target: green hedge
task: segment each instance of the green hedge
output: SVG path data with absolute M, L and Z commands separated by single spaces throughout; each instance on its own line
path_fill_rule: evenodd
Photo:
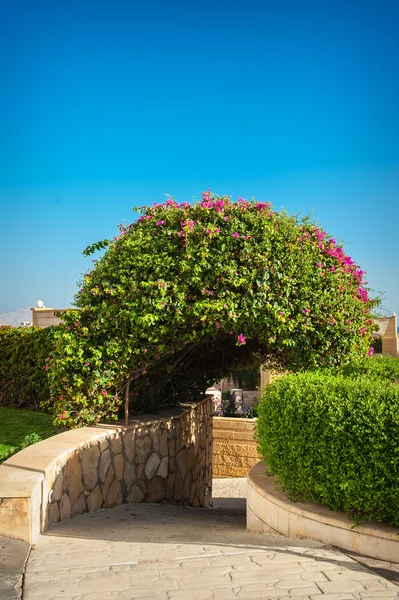
M 26 328 L 16 328 L 8 327 L 0 329 L 0 405 L 12 407 L 23 407 L 37 410 L 41 401 L 48 401 L 50 396 L 46 366 L 46 360 L 52 349 L 54 342 L 54 327 L 43 329 L 30 327 Z
M 399 386 L 386 380 L 368 375 L 348 376 L 318 372 L 309 372 L 281 377 L 266 388 L 258 408 L 257 437 L 261 455 L 282 486 L 293 499 L 311 500 L 322 503 L 334 510 L 344 510 L 357 521 L 363 519 L 376 519 L 399 527 Z M 374 370 L 378 359 L 372 359 Z
M 366 357 L 357 359 L 342 367 L 340 371 L 343 375 L 352 376 L 362 374 L 385 379 L 394 382 L 399 382 L 399 359 L 388 355 L 384 355 L 370 359 Z

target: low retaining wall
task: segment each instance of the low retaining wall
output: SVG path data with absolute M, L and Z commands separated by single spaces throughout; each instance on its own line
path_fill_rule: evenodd
M 275 478 L 266 475 L 266 465 L 262 462 L 258 462 L 251 470 L 248 476 L 247 497 L 247 530 L 252 532 L 263 533 L 277 532 L 290 537 L 300 537 L 318 541 L 376 559 L 399 563 L 399 529 L 375 522 L 359 525 L 354 528 L 354 524 L 343 512 L 331 511 L 322 505 L 310 503 L 294 502 L 289 501 L 284 493 L 276 489 Z
M 23 450 L 0 465 L 0 535 L 32 542 L 51 525 L 76 515 L 102 508 L 114 507 L 123 503 L 156 502 L 195 506 L 209 506 L 212 501 L 212 431 L 211 400 L 207 399 L 200 402 L 161 412 L 157 418 L 152 415 L 143 416 L 128 425 L 102 425 L 95 428 L 87 427 L 62 433 Z
M 257 419 L 245 419 L 222 417 L 213 417 L 213 476 L 217 478 L 246 477 L 251 468 L 259 461 L 260 456 L 257 450 L 257 444 L 254 438 L 254 427 Z

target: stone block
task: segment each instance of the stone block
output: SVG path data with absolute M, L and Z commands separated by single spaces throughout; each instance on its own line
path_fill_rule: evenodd
M 48 525 L 50 526 L 59 522 L 60 520 L 60 513 L 59 506 L 57 502 L 52 502 L 52 503 L 48 505 Z
M 146 464 L 145 469 L 145 473 L 148 480 L 151 480 L 155 475 L 157 470 L 160 463 L 160 459 L 158 455 L 159 454 L 153 453 L 149 458 Z
M 176 453 L 176 443 L 174 439 L 170 439 L 168 445 L 169 451 L 169 455 L 170 457 L 174 457 Z
M 87 498 L 87 506 L 89 511 L 97 510 L 101 508 L 103 503 L 103 497 L 101 491 L 101 489 L 99 485 L 97 485 Z
M 160 477 L 156 477 L 148 481 L 145 496 L 146 502 L 152 503 L 156 502 L 160 502 L 165 496 L 164 480 Z
M 84 493 L 83 493 L 72 503 L 71 512 L 71 516 L 75 516 L 79 514 L 83 514 L 86 510 L 86 497 Z
M 187 467 L 187 458 L 186 453 L 184 449 L 182 449 L 176 456 L 176 460 L 177 468 L 180 473 L 181 477 L 184 479 L 186 473 Z
M 77 451 L 69 457 L 67 462 L 65 484 L 65 489 L 68 490 L 69 497 L 72 505 L 76 502 L 78 498 L 84 491 L 84 487 L 82 479 L 83 474 L 79 457 Z
M 124 465 L 125 463 L 124 458 L 122 454 L 117 454 L 114 458 L 114 462 L 115 476 L 116 480 L 120 481 L 123 479 L 124 473 Z
M 128 462 L 125 463 L 124 472 L 124 479 L 127 489 L 131 489 L 130 488 L 136 479 L 136 474 L 134 465 L 133 465 Z
M 168 433 L 165 429 L 160 437 L 159 442 L 159 449 L 161 457 L 162 458 L 166 457 L 168 454 Z
M 122 452 L 122 442 L 121 437 L 122 436 L 118 435 L 113 438 L 111 443 L 112 449 L 114 455 L 118 454 Z
M 166 478 L 168 476 L 168 472 L 169 460 L 168 456 L 164 456 L 166 457 L 162 458 L 157 471 L 157 476 L 158 476 L 162 478 Z
M 166 482 L 166 493 L 165 498 L 168 500 L 174 500 L 174 492 L 175 474 L 173 473 L 174 474 L 169 474 L 169 475 Z
M 141 503 L 144 499 L 144 495 L 140 489 L 137 485 L 133 485 L 129 492 L 128 497 L 128 499 L 127 497 L 129 503 Z
M 136 440 L 136 457 L 138 462 L 142 464 L 147 462 L 148 457 L 150 453 L 152 445 L 152 441 L 150 437 L 143 437 L 145 438 L 140 438 Z
M 132 431 L 128 431 L 125 436 L 124 439 L 125 452 L 126 458 L 129 462 L 133 462 L 133 461 L 135 457 L 135 434 L 134 430 Z
M 60 508 L 60 520 L 62 521 L 67 519 L 71 517 L 71 505 L 70 500 L 67 494 L 64 494 L 61 499 Z
M 123 497 L 122 492 L 121 485 L 119 481 L 114 480 L 111 484 L 104 502 L 104 508 L 109 508 L 121 505 L 123 502 Z
M 178 502 L 179 501 L 183 500 L 184 494 L 184 481 L 181 476 L 178 470 L 176 473 L 174 488 L 174 500 Z
M 92 490 L 96 486 L 98 478 L 98 467 L 99 463 L 100 451 L 97 444 L 88 448 L 84 448 L 80 453 L 80 457 L 83 473 L 83 482 L 86 490 Z
M 112 465 L 111 465 L 108 470 L 106 478 L 101 488 L 103 497 L 105 498 L 107 496 L 109 488 L 111 484 L 114 479 L 114 469 Z
M 183 496 L 184 500 L 188 502 L 189 501 L 192 484 L 192 479 L 191 472 L 187 471 L 184 481 L 183 492 Z
M 53 488 L 53 499 L 54 501 L 58 501 L 62 498 L 63 482 L 64 478 L 62 470 L 58 473 L 58 474 L 55 480 Z
M 101 456 L 99 470 L 99 475 L 101 482 L 104 482 L 106 478 L 111 462 L 110 452 L 109 449 L 106 449 Z

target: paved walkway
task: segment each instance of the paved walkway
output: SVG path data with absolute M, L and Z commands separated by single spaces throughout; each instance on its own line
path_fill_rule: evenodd
M 245 499 L 226 498 L 228 493 L 242 497 L 244 480 L 215 480 L 215 493 L 221 498 L 215 501 L 216 508 L 207 510 L 155 505 L 127 505 L 80 516 L 60 524 L 40 537 L 29 558 L 25 578 L 23 600 L 131 600 L 136 599 L 167 600 L 222 600 L 253 599 L 338 600 L 399 599 L 399 587 L 368 569 L 355 560 L 334 549 L 315 542 L 249 533 L 245 529 Z
M 21 599 L 24 567 L 29 551 L 29 544 L 22 541 L 6 538 L 0 536 L 0 600 L 17 600 Z

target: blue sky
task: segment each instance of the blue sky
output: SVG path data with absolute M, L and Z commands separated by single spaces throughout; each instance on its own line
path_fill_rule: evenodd
M 346 242 L 346 251 L 367 271 L 370 287 L 385 293 L 385 309 L 399 313 L 398 225 L 399 221 L 399 41 L 399 2 L 384 0 L 299 0 L 229 2 L 85 0 L 0 0 L 0 313 L 33 305 L 40 297 L 48 307 L 67 307 L 72 300 L 80 274 L 91 266 L 91 259 L 83 257 L 82 250 L 93 241 L 115 235 L 118 222 L 133 221 L 132 206 L 162 201 L 164 192 L 188 201 L 210 187 L 214 192 L 271 201 L 278 210 L 283 206 L 290 212 L 310 212 L 333 236 Z

